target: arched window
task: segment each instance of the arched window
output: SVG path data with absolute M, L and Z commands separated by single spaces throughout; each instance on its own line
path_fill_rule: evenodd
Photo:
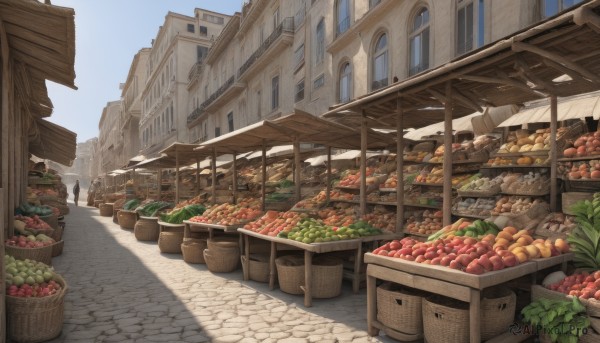
M 429 68 L 429 46 L 430 48 L 429 12 L 427 8 L 421 8 L 413 18 L 410 36 L 410 42 L 409 47 L 410 58 L 409 75 L 414 75 Z
M 336 21 L 337 25 L 336 36 L 342 34 L 348 30 L 350 26 L 350 0 L 337 0 L 336 3 Z
M 352 80 L 352 72 L 350 64 L 351 63 L 345 62 L 340 69 L 339 80 L 339 99 L 340 103 L 344 103 L 349 102 L 351 98 Z
M 374 47 L 372 58 L 373 64 L 372 68 L 373 76 L 372 86 L 371 89 L 374 90 L 384 87 L 388 85 L 388 38 L 386 33 L 382 33 L 378 38 Z
M 324 19 L 321 19 L 318 23 L 316 29 L 316 35 L 315 33 L 316 39 L 315 60 L 315 64 L 317 64 L 323 61 L 324 60 L 325 50 L 325 26 Z

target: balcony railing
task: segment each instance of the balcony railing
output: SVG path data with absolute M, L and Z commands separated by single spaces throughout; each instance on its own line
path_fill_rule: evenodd
M 204 67 L 204 65 L 203 60 L 199 60 L 201 61 L 196 62 L 191 68 L 188 74 L 188 82 L 191 82 L 193 79 L 198 77 L 201 73 Z
M 244 63 L 238 70 L 238 78 L 252 66 L 272 45 L 284 32 L 289 33 L 294 33 L 294 17 L 286 17 L 278 27 L 274 31 L 261 45 Z
M 302 6 L 296 13 L 294 17 L 294 22 L 295 28 L 297 28 L 303 23 L 305 19 L 305 15 L 306 11 L 304 2 L 303 1 Z
M 206 100 L 202 103 L 200 107 L 202 108 L 206 108 L 207 107 L 218 98 L 228 89 L 234 84 L 235 78 L 236 77 L 232 76 L 222 85 Z
M 385 78 L 380 80 L 374 81 L 372 83 L 372 89 L 370 90 L 376 90 L 387 86 L 388 84 L 388 78 Z
M 350 17 L 346 17 L 338 23 L 337 27 L 336 36 L 338 36 L 342 34 L 347 31 L 350 27 Z
M 191 112 L 187 119 L 187 124 L 189 124 L 191 123 L 200 117 L 201 117 L 204 112 L 205 112 L 204 109 L 205 108 L 199 107 L 197 108 Z

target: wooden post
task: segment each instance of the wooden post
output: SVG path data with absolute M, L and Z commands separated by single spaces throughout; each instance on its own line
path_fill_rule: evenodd
M 236 204 L 237 202 L 237 159 L 235 151 L 233 154 L 232 173 L 232 189 L 233 203 Z
M 175 147 L 176 167 L 175 187 L 175 193 L 176 191 L 175 198 L 175 202 L 176 204 L 179 203 L 180 198 L 179 187 L 179 156 L 177 152 L 177 144 Z
M 135 183 L 136 185 L 135 180 L 136 174 L 135 172 L 136 168 L 134 167 L 132 170 L 132 184 L 135 189 Z
M 550 207 L 552 212 L 557 212 L 557 195 L 558 197 L 557 188 L 557 155 L 556 144 L 551 144 L 550 155 L 550 173 L 551 171 L 550 180 L 551 180 L 550 187 Z M 550 127 L 551 131 L 550 136 L 550 142 L 556 143 L 557 133 L 557 96 L 553 94 L 550 98 L 551 102 L 551 118 Z
M 452 114 L 452 85 L 450 80 L 446 84 L 446 90 L 445 115 L 444 120 L 445 124 L 444 145 L 443 174 L 443 225 L 445 226 L 451 224 L 452 191 Z
M 265 191 L 267 175 L 266 174 L 266 143 L 264 139 L 263 138 L 262 151 L 262 167 L 261 165 L 262 170 L 261 191 L 262 206 L 262 210 L 265 211 L 266 205 L 266 189 Z
M 331 161 L 331 146 L 327 146 L 327 176 L 326 197 L 326 204 L 328 204 L 330 200 L 331 187 L 332 179 L 332 175 L 331 170 L 332 172 Z
M 365 110 L 362 111 L 361 130 L 361 147 L 360 170 L 361 177 L 360 180 L 360 219 L 366 214 L 366 201 L 367 197 L 366 174 L 367 144 L 367 121 L 366 117 Z
M 1 292 L 0 299 L 0 342 L 5 342 L 6 332 L 6 328 L 5 324 L 6 322 L 5 299 L 5 292 Z M 4 190 L 0 187 L 0 224 L 4 229 L 4 208 L 5 210 L 4 201 Z M 3 264 L 5 255 L 4 246 L 4 236 L 5 234 L 3 229 L 2 238 L 0 241 L 0 254 Z M 3 265 L 3 268 L 0 268 L 0 281 L 4 286 L 5 282 L 5 269 Z
M 397 180 L 396 191 L 397 200 L 396 201 L 397 206 L 396 223 L 396 233 L 401 233 L 403 229 L 404 219 L 404 182 L 403 184 L 404 176 L 403 167 L 404 163 L 403 158 L 404 143 L 403 134 L 403 110 L 401 101 L 398 97 L 397 104 L 396 127 L 397 134 L 396 153 Z
M 294 159 L 294 178 L 295 188 L 296 196 L 295 194 L 296 203 L 300 201 L 302 197 L 301 196 L 301 167 L 300 148 L 300 144 L 299 140 L 296 136 L 293 141 Z
M 158 168 L 157 175 L 157 188 L 158 186 L 157 193 L 157 200 L 159 201 L 161 200 L 162 192 L 162 168 Z
M 212 151 L 211 161 L 212 177 L 212 201 L 213 205 L 216 204 L 216 148 L 213 148 Z
M 200 164 L 198 159 L 196 159 L 196 195 L 199 195 L 200 193 L 200 185 L 199 164 Z
M 304 254 L 305 260 L 305 284 L 303 289 L 305 294 L 304 297 L 304 303 L 305 307 L 312 307 L 312 290 L 313 268 L 312 264 L 313 256 L 313 252 L 305 250 Z
M 277 247 L 277 243 L 271 240 L 270 247 L 269 269 L 269 290 L 273 290 L 275 286 L 276 270 L 276 261 Z

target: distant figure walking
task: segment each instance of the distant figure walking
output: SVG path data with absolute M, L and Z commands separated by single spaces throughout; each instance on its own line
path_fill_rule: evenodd
M 75 206 L 78 206 L 78 201 L 80 190 L 79 180 L 76 180 L 76 182 L 73 188 L 74 200 Z

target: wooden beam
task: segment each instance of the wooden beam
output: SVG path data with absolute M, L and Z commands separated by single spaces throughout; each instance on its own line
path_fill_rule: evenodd
M 176 191 L 175 198 L 175 202 L 176 204 L 179 203 L 180 199 L 179 186 L 179 176 L 180 178 L 179 169 L 179 155 L 177 152 L 177 144 L 175 147 L 176 168 L 175 187 L 175 193 Z
M 404 146 L 403 131 L 403 127 L 404 115 L 402 107 L 402 102 L 400 97 L 397 98 L 396 125 L 396 167 L 397 178 L 396 193 L 396 203 L 397 207 L 396 220 L 396 233 L 399 234 L 403 232 L 404 218 L 404 173 L 403 168 L 404 164 L 403 157 Z
M 162 168 L 158 168 L 157 175 L 157 200 L 159 201 L 161 200 L 162 186 Z
M 200 186 L 199 165 L 200 163 L 198 159 L 196 159 L 196 195 L 198 196 L 200 193 Z
M 366 200 L 367 196 L 366 175 L 366 165 L 367 153 L 366 155 L 367 147 L 367 118 L 364 109 L 361 122 L 361 142 L 360 175 L 360 219 L 366 214 Z
M 472 109 L 475 111 L 483 113 L 483 108 L 478 104 L 465 97 L 459 92 L 455 89 L 453 89 L 453 99 L 461 103 L 467 107 Z M 445 95 L 441 93 L 432 88 L 427 91 L 438 99 L 439 99 L 441 103 L 445 103 L 446 101 Z
M 217 181 L 216 174 L 216 148 L 213 148 L 212 151 L 211 155 L 211 159 L 212 183 L 212 205 L 216 204 L 216 185 Z
M 579 26 L 586 25 L 591 29 L 600 34 L 600 17 L 594 13 L 591 9 L 585 7 L 581 7 L 574 12 L 573 18 L 573 22 Z
M 294 178 L 296 203 L 301 200 L 301 167 L 300 146 L 300 142 L 298 138 L 294 137 L 293 141 L 294 163 Z
M 261 184 L 261 192 L 262 206 L 262 210 L 265 211 L 266 203 L 266 182 L 267 178 L 266 171 L 266 141 L 267 140 L 263 139 L 262 146 L 261 169 L 262 173 Z
M 446 92 L 445 96 L 447 100 L 445 103 L 444 127 L 445 126 L 444 142 L 443 173 L 443 227 L 451 224 L 452 192 L 452 141 L 453 135 L 452 119 L 453 115 L 452 111 L 453 89 L 451 80 L 446 82 Z
M 600 77 L 597 75 L 582 67 L 576 63 L 571 61 L 556 53 L 551 52 L 529 44 L 521 42 L 513 42 L 512 46 L 512 50 L 517 52 L 521 52 L 526 51 L 537 55 L 554 61 L 579 74 L 588 80 L 597 84 L 600 84 Z
M 550 207 L 552 212 L 556 212 L 557 208 L 557 149 L 556 144 L 552 144 L 550 152 L 550 168 L 551 172 L 550 179 Z M 550 107 L 551 111 L 551 118 L 550 127 L 551 131 L 550 136 L 550 142 L 556 142 L 557 132 L 557 95 L 550 96 L 551 103 Z
M 518 72 L 521 77 L 530 82 L 538 87 L 538 89 L 545 90 L 547 93 L 554 94 L 558 93 L 556 87 L 552 84 L 541 79 L 534 73 L 521 55 L 517 54 L 515 57 L 515 68 Z
M 237 204 L 237 155 L 234 151 L 233 155 L 232 168 L 232 188 L 233 204 Z
M 332 177 L 331 156 L 331 150 L 332 150 L 331 146 L 327 146 L 327 175 L 326 196 L 326 204 L 329 204 L 330 198 L 331 189 Z
M 575 81 L 586 82 L 591 82 L 589 81 L 579 74 L 571 70 L 556 62 L 546 58 L 542 58 L 542 63 L 551 68 L 553 68 L 569 76 Z
M 516 88 L 536 95 L 540 97 L 547 97 L 547 94 L 542 93 L 533 89 L 532 89 L 525 84 L 519 82 L 513 79 L 507 78 L 490 77 L 470 75 L 464 75 L 456 74 L 454 78 L 456 79 L 484 83 L 499 84 Z

